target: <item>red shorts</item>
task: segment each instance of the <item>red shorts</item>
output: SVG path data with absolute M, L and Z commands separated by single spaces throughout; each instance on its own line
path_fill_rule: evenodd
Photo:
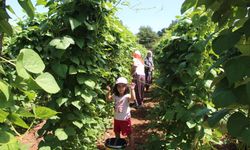
M 118 134 L 122 133 L 123 136 L 127 136 L 131 134 L 132 131 L 131 122 L 130 118 L 126 120 L 118 120 L 114 119 L 114 132 Z

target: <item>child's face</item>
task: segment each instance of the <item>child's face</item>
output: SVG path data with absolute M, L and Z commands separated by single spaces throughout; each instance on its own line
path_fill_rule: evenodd
M 120 83 L 118 84 L 117 85 L 117 89 L 120 95 L 123 95 L 126 89 L 127 85 L 125 84 Z

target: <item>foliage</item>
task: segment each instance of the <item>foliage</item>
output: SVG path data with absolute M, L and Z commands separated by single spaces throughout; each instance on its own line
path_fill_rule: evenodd
M 200 7 L 205 7 L 207 11 L 211 11 L 213 13 L 210 16 L 213 22 L 217 24 L 216 30 L 217 34 L 216 38 L 212 42 L 212 46 L 213 50 L 219 57 L 218 61 L 211 68 L 219 68 L 223 71 L 218 77 L 213 80 L 213 85 L 215 85 L 215 89 L 213 93 L 213 102 L 219 111 L 225 109 L 230 111 L 225 112 L 221 118 L 227 115 L 227 127 L 228 133 L 232 136 L 237 138 L 241 141 L 249 145 L 250 138 L 247 136 L 249 128 L 250 123 L 249 116 L 249 103 L 250 99 L 249 92 L 249 62 L 250 58 L 249 56 L 250 52 L 249 39 L 250 34 L 249 30 L 250 28 L 249 7 L 250 1 L 240 0 L 236 1 L 232 0 L 226 0 L 218 1 L 214 0 L 210 1 L 196 0 L 186 0 L 183 5 L 183 12 L 192 7 L 196 9 L 200 9 Z M 217 122 L 220 120 L 219 118 Z M 240 127 L 238 126 L 240 123 Z
M 0 111 L 0 136 L 1 134 L 0 143 L 0 149 L 27 149 L 27 147 L 22 145 L 17 141 L 16 136 L 21 136 L 24 132 L 28 132 L 30 128 L 32 128 L 34 123 L 42 119 L 48 119 L 51 117 L 55 116 L 58 112 L 46 107 L 37 105 L 35 103 L 36 100 L 45 98 L 41 93 L 48 95 L 44 91 L 48 91 L 48 93 L 57 93 L 60 89 L 55 80 L 53 76 L 49 73 L 44 71 L 45 67 L 44 63 L 38 54 L 34 50 L 27 48 L 19 47 L 17 50 L 21 52 L 12 60 L 8 58 L 7 59 L 7 55 L 1 55 L 0 58 L 0 104 L 1 102 Z M 6 33 L 10 36 L 13 32 L 8 20 L 8 16 L 5 10 L 1 9 L 1 15 L 0 13 L 1 20 L 0 31 Z M 20 5 L 26 10 L 30 8 L 25 5 L 30 1 L 20 1 Z M 3 49 L 5 51 L 6 45 L 8 38 L 6 38 L 4 42 L 5 46 Z M 6 7 L 13 12 L 15 11 L 9 6 Z M 44 85 L 47 81 L 49 84 Z
M 34 20 L 25 20 L 18 23 L 22 30 L 16 31 L 16 36 L 10 39 L 8 47 L 4 53 L 9 57 L 16 57 L 19 53 L 19 48 L 21 47 L 33 49 L 38 53 L 44 62 L 46 72 L 50 72 L 55 78 L 58 83 L 61 90 L 56 94 L 49 96 L 46 100 L 40 101 L 36 101 L 36 105 L 43 105 L 53 109 L 61 113 L 47 121 L 40 134 L 45 140 L 40 145 L 41 148 L 62 149 L 95 149 L 95 143 L 107 125 L 112 114 L 113 106 L 105 102 L 105 88 L 107 84 L 112 84 L 118 76 L 122 75 L 128 77 L 130 65 L 132 60 L 130 57 L 133 49 L 142 48 L 136 44 L 136 37 L 123 26 L 114 15 L 115 10 L 114 1 L 108 1 L 104 0 L 94 1 L 90 0 L 84 1 L 76 0 L 78 1 L 49 1 L 44 3 L 49 9 L 48 14 L 35 14 Z M 43 83 L 43 78 L 49 75 L 45 74 L 36 80 L 41 87 L 48 86 L 51 82 Z M 47 90 L 52 92 L 55 88 Z M 46 134 L 49 132 L 53 134 Z
M 156 127 L 166 135 L 161 137 L 161 141 L 166 141 L 162 145 L 162 149 L 207 149 L 212 147 L 214 143 L 220 143 L 219 138 L 223 135 L 217 130 L 213 131 L 206 123 L 208 115 L 214 111 L 213 105 L 210 102 L 212 89 L 210 87 L 213 78 L 217 76 L 218 71 L 213 69 L 207 72 L 214 60 L 211 58 L 216 57 L 211 49 L 211 43 L 212 33 L 214 29 L 214 25 L 210 20 L 208 16 L 210 12 L 204 13 L 202 9 L 186 14 L 166 30 L 166 32 L 156 48 L 156 62 L 160 73 L 157 82 L 158 85 L 165 89 L 157 89 L 158 95 L 161 95 L 161 100 L 159 106 L 155 109 L 154 114 L 157 118 Z
M 139 33 L 138 31 L 137 36 L 139 40 L 139 44 L 141 44 L 145 46 L 145 48 L 150 49 L 151 49 L 153 44 L 157 41 L 158 37 L 158 35 L 154 32 L 150 26 L 141 26 L 139 29 Z

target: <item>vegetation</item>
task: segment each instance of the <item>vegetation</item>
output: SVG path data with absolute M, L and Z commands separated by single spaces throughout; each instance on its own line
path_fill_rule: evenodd
M 26 90 L 22 89 L 23 93 L 19 93 L 21 98 L 15 99 L 18 103 L 9 107 L 5 106 L 3 110 L 4 117 L 1 116 L 1 122 L 4 123 L 1 129 L 5 132 L 11 128 L 6 119 L 10 110 L 16 107 L 24 108 L 29 115 L 33 107 L 38 111 L 41 105 L 43 109 L 42 117 L 36 117 L 36 119 L 45 119 L 49 118 L 39 134 L 45 138 L 44 142 L 40 143 L 40 148 L 63 149 L 95 149 L 95 143 L 109 122 L 110 114 L 113 106 L 105 103 L 105 88 L 107 84 L 114 83 L 115 78 L 121 75 L 129 75 L 130 62 L 133 60 L 130 57 L 133 50 L 139 47 L 133 34 L 123 27 L 114 14 L 115 9 L 114 5 L 115 1 L 90 1 L 43 1 L 50 11 L 46 14 L 35 14 L 34 19 L 21 21 L 15 29 L 15 37 L 5 37 L 6 48 L 4 51 L 7 64 L 11 58 L 17 58 L 17 68 L 10 68 L 8 64 L 1 66 L 10 80 L 6 80 L 2 85 L 9 83 L 18 79 L 17 86 L 27 85 Z M 50 94 L 36 92 L 37 84 Z M 52 118 L 50 113 L 46 114 L 45 108 L 55 110 Z M 12 139 L 5 139 L 2 145 L 5 146 L 10 144 Z M 33 123 L 28 119 L 22 127 L 27 124 L 33 127 Z M 0 88 L 6 98 L 7 88 Z M 20 79 L 15 77 L 16 72 L 21 77 Z M 40 56 L 42 61 L 38 61 L 35 58 Z M 28 65 L 34 64 L 33 69 Z M 23 63 L 25 69 L 29 69 L 25 71 L 22 67 Z M 13 93 L 13 96 L 17 97 L 17 93 Z M 23 104 L 22 100 L 28 103 Z M 31 72 L 30 76 L 27 71 Z M 13 70 L 10 73 L 9 69 Z
M 15 27 L 10 24 L 6 9 L 13 13 L 13 9 L 9 6 L 5 6 L 5 0 L 1 0 L 0 23 L 1 38 L 0 73 L 0 149 L 27 149 L 27 146 L 20 144 L 16 137 L 22 136 L 44 119 L 48 121 L 38 133 L 45 138 L 39 145 L 41 149 L 96 149 L 95 143 L 110 123 L 113 105 L 107 104 L 105 100 L 105 86 L 114 83 L 115 79 L 120 75 L 129 77 L 129 72 L 131 61 L 131 54 L 134 49 L 146 50 L 142 47 L 149 49 L 156 45 L 154 53 L 157 79 L 155 93 L 155 98 L 160 100 L 160 104 L 152 111 L 153 121 L 152 127 L 158 131 L 150 137 L 147 149 L 215 149 L 220 145 L 232 143 L 240 149 L 248 149 L 250 144 L 249 132 L 250 126 L 250 103 L 249 65 L 250 59 L 249 44 L 250 28 L 249 7 L 250 3 L 245 0 L 212 0 L 208 1 L 200 0 L 187 0 L 183 3 L 181 11 L 183 15 L 168 27 L 159 32 L 160 40 L 157 34 L 149 27 L 141 27 L 136 37 L 124 27 L 115 15 L 116 6 L 119 1 L 113 0 L 64 0 L 37 0 L 37 5 L 42 5 L 48 8 L 48 12 L 41 14 L 34 12 L 35 8 L 30 0 L 17 0 L 30 18 L 19 21 Z
M 138 41 L 139 39 L 138 43 L 143 45 L 144 46 L 146 47 L 144 48 L 151 49 L 154 44 L 157 40 L 158 39 L 158 35 L 154 32 L 150 26 L 142 26 L 139 28 L 139 32 L 137 33 Z

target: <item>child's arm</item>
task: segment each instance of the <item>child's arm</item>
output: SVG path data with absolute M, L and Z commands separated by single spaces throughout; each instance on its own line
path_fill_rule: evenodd
M 131 90 L 129 101 L 135 102 L 133 101 L 136 99 L 135 92 L 134 87 L 135 89 L 135 83 L 132 82 L 130 85 L 130 92 Z
M 112 99 L 111 88 L 108 86 L 106 87 L 108 92 L 107 91 L 106 98 L 108 101 L 112 101 Z

